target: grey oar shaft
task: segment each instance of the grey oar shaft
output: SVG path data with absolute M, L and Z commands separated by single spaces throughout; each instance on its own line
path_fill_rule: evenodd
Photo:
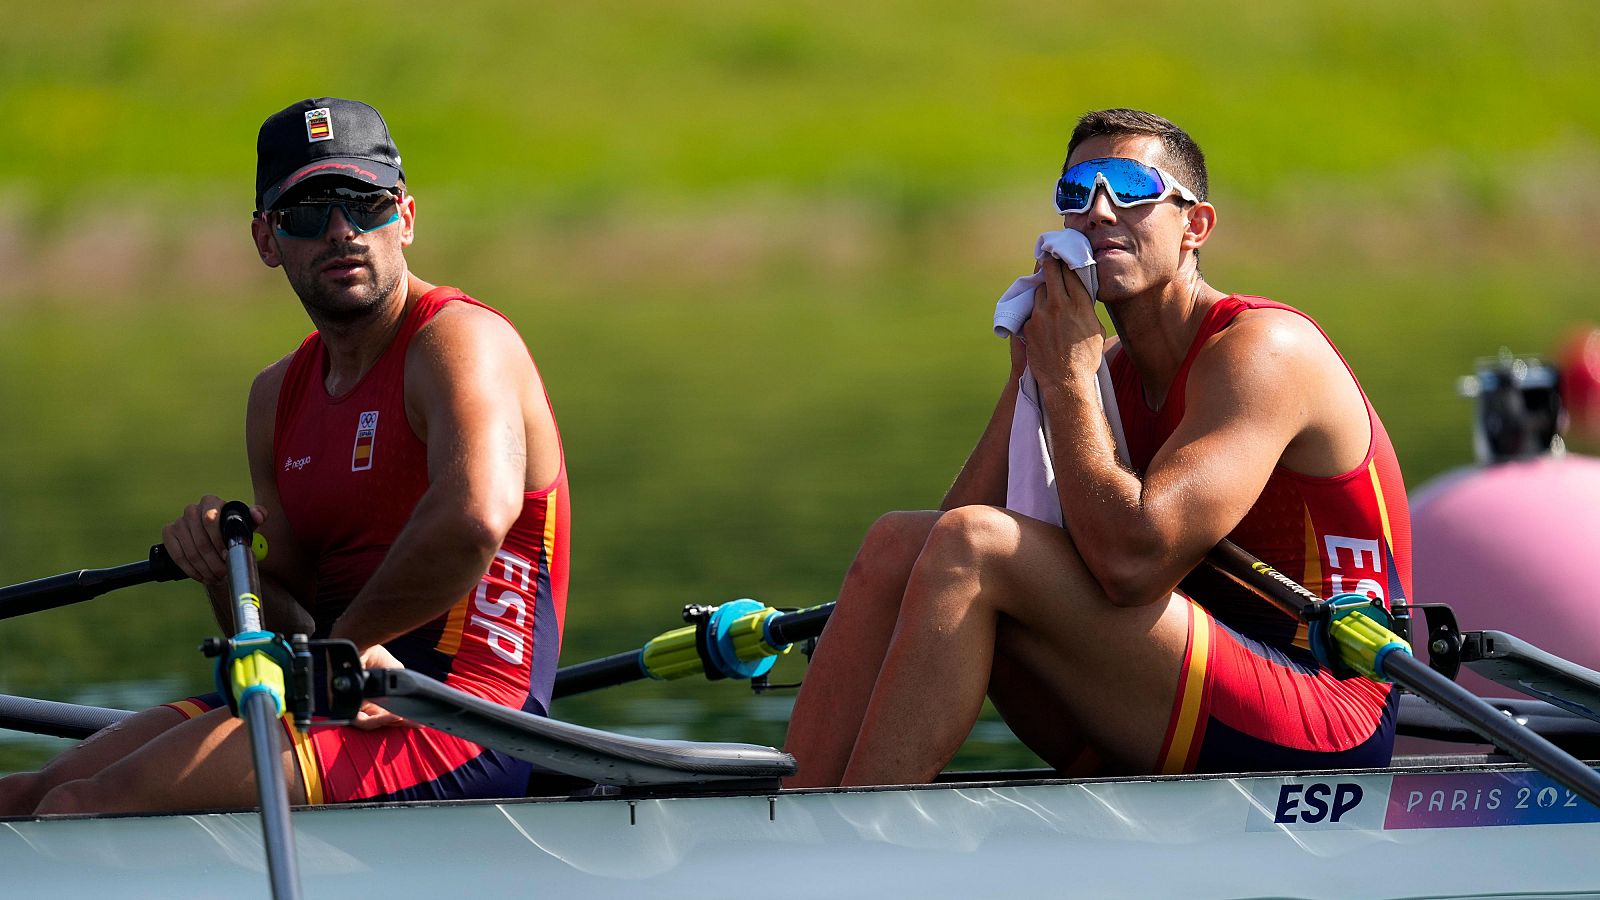
M 286 780 L 281 759 L 279 731 L 275 706 L 267 694 L 257 693 L 249 697 L 242 712 L 248 725 L 254 768 L 256 773 L 264 843 L 273 898 L 284 900 L 301 897 L 297 859 L 290 817 Z
M 267 693 L 246 691 L 239 712 L 246 722 L 257 783 L 263 834 L 272 893 L 279 900 L 301 897 L 292 827 L 278 733 L 278 707 Z M 251 545 L 252 519 L 249 508 L 238 501 L 231 501 L 221 509 L 221 529 L 226 546 L 230 590 L 233 602 L 236 633 L 241 635 L 262 631 L 259 591 Z
M 1464 723 L 1519 760 L 1543 772 L 1600 808 L 1600 773 L 1554 745 L 1537 733 L 1507 716 L 1464 688 L 1435 671 L 1409 654 L 1396 652 L 1385 657 L 1384 673 L 1396 683 L 1408 688 L 1456 716 Z

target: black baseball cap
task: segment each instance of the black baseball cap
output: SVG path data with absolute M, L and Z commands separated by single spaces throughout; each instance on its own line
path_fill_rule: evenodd
M 286 191 L 309 178 L 333 175 L 354 179 L 381 188 L 394 188 L 403 176 L 400 156 L 380 113 L 368 104 L 350 100 L 324 97 L 299 101 L 266 119 L 259 132 L 257 149 L 256 210 L 270 210 Z

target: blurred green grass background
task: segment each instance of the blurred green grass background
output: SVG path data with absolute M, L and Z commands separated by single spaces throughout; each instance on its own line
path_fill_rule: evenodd
M 258 265 L 248 240 L 255 130 L 266 115 L 303 96 L 357 96 L 384 111 L 421 210 L 412 268 L 429 281 L 456 284 L 513 316 L 540 363 L 563 429 L 574 491 L 574 570 L 564 663 L 619 651 L 673 625 L 681 604 L 754 596 L 779 606 L 827 601 L 867 525 L 883 510 L 936 504 L 979 431 L 1005 374 L 1005 346 L 987 334 L 992 300 L 1027 265 L 1034 235 L 1053 226 L 1048 193 L 1076 115 L 1105 105 L 1150 108 L 1186 126 L 1207 151 L 1221 224 L 1204 264 L 1214 286 L 1280 298 L 1315 315 L 1347 354 L 1388 425 L 1412 487 L 1469 459 L 1469 404 L 1453 397 L 1454 378 L 1499 348 L 1548 353 L 1578 321 L 1600 317 L 1592 261 L 1600 187 L 1600 6 L 1585 2 L 1144 3 L 1111 11 L 1083 4 L 897 2 L 462 3 L 347 10 L 301 2 L 5 4 L 0 68 L 0 583 L 139 558 L 167 520 L 202 491 L 245 496 L 241 433 L 244 395 L 253 372 L 293 347 L 310 326 L 279 274 Z M 172 585 L 134 589 L 81 606 L 0 623 L 0 691 L 129 705 L 210 685 L 194 645 L 213 628 L 195 591 Z M 560 716 L 630 731 L 779 743 L 788 700 L 728 685 L 680 684 L 627 687 L 560 704 Z M 958 766 L 1027 763 L 991 721 L 982 725 Z M 0 769 L 35 764 L 53 745 L 0 745 Z

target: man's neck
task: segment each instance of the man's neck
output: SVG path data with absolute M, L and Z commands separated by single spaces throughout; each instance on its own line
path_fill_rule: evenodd
M 378 360 L 393 341 L 414 302 L 433 287 L 408 272 L 393 293 L 368 314 L 358 319 L 347 321 L 325 321 L 323 317 L 310 313 L 327 354 L 325 387 L 329 394 L 337 396 L 353 388 Z
M 1140 379 L 1147 404 L 1152 410 L 1161 408 L 1209 308 L 1226 295 L 1209 286 L 1196 273 L 1175 280 L 1145 293 L 1107 307 L 1123 348 Z

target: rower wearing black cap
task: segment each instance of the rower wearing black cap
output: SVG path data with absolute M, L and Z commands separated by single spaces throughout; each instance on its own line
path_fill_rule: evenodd
M 543 714 L 549 704 L 565 611 L 570 503 L 558 430 L 540 377 L 520 336 L 504 316 L 451 287 L 436 287 L 411 274 L 403 251 L 412 243 L 417 204 L 406 190 L 399 152 L 379 111 L 355 100 L 319 98 L 300 101 L 268 118 L 260 129 L 252 236 L 263 264 L 282 269 L 317 330 L 256 378 L 247 403 L 246 446 L 255 497 L 253 516 L 270 549 L 259 567 L 265 630 L 350 639 L 368 668 L 405 666 L 506 706 Z M 249 807 L 256 803 L 249 749 L 241 722 L 214 695 L 156 707 L 97 734 L 41 771 L 0 780 L 0 815 Z M 370 702 L 353 725 L 314 727 L 304 735 L 286 723 L 281 761 L 295 802 L 493 797 L 523 794 L 529 765 L 438 731 L 412 727 Z M 217 496 L 190 505 L 162 534 L 167 550 L 184 571 L 207 587 L 226 633 L 232 628 Z

